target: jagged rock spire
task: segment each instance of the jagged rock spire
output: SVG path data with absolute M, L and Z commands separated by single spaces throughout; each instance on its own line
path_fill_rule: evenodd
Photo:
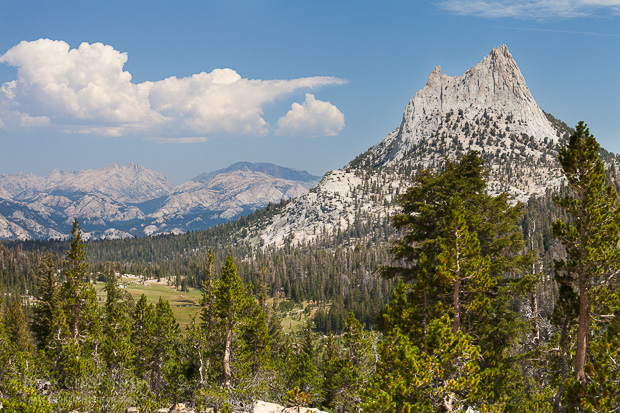
M 412 145 L 428 139 L 442 129 L 442 123 L 448 113 L 460 114 L 466 121 L 474 122 L 484 113 L 495 116 L 511 117 L 512 122 L 508 127 L 510 132 L 533 136 L 541 141 L 545 138 L 557 141 L 557 134 L 542 110 L 538 107 L 527 86 L 523 76 L 507 47 L 503 45 L 493 49 L 491 53 L 461 76 L 453 77 L 441 73 L 441 67 L 437 66 L 430 74 L 426 86 L 415 95 L 405 109 L 402 122 L 391 151 L 382 159 L 381 164 L 391 164 L 401 162 Z

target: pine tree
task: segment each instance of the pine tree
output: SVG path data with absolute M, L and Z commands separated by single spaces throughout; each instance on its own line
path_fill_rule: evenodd
M 342 412 L 360 412 L 362 391 L 368 384 L 368 379 L 374 371 L 375 363 L 375 356 L 373 348 L 376 343 L 374 335 L 364 330 L 360 322 L 355 317 L 351 311 L 344 322 L 344 331 L 340 348 L 331 334 L 326 347 L 323 364 L 324 379 L 323 388 L 326 394 L 325 404 L 329 407 Z
M 218 384 L 212 383 L 201 392 L 203 398 L 207 405 L 214 407 L 228 405 L 235 408 L 252 406 L 258 395 L 264 394 L 267 390 L 264 372 L 269 369 L 270 361 L 269 337 L 265 315 L 251 293 L 251 287 L 244 286 L 237 272 L 237 268 L 232 257 L 228 256 L 212 296 L 213 326 L 209 333 L 213 350 L 208 352 L 212 357 L 212 371 L 221 371 L 221 377 Z M 209 321 L 210 298 L 206 288 L 203 297 L 203 326 Z
M 80 325 L 82 321 L 81 314 L 82 301 L 85 299 L 84 295 L 88 294 L 85 282 L 87 266 L 85 259 L 84 241 L 82 239 L 82 232 L 77 220 L 78 219 L 74 219 L 71 232 L 70 249 L 68 250 L 66 259 L 68 267 L 64 274 L 66 280 L 64 286 L 64 292 L 66 303 L 70 308 L 72 318 L 70 323 L 72 336 L 74 340 L 78 340 L 80 333 Z
M 32 330 L 37 343 L 42 350 L 49 340 L 52 333 L 53 316 L 58 307 L 58 297 L 59 289 L 55 262 L 53 254 L 48 251 L 43 254 L 37 270 L 37 275 L 34 293 L 36 300 L 33 310 Z
M 153 334 L 151 338 L 152 352 L 152 357 L 150 363 L 150 384 L 151 388 L 154 393 L 165 393 L 172 396 L 176 404 L 179 389 L 178 380 L 181 373 L 178 369 L 178 353 L 180 337 L 180 328 L 171 309 L 170 303 L 160 297 L 158 302 L 155 306 L 154 328 L 152 330 Z
M 317 363 L 318 352 L 316 347 L 315 336 L 313 332 L 311 323 L 308 320 L 301 328 L 299 340 L 297 344 L 297 351 L 292 355 L 293 359 L 289 361 L 289 369 L 288 378 L 289 388 L 297 387 L 306 394 L 309 394 L 314 402 L 321 402 L 323 398 L 321 384 L 321 378 Z
M 516 297 L 530 290 L 535 281 L 532 277 L 522 276 L 532 259 L 532 254 L 523 254 L 524 244 L 522 233 L 516 224 L 522 213 L 522 205 L 510 206 L 507 194 L 493 196 L 486 194 L 485 172 L 481 158 L 474 152 L 465 156 L 457 163 L 447 162 L 444 170 L 437 173 L 425 171 L 416 179 L 416 184 L 398 199 L 403 211 L 394 217 L 393 224 L 404 231 L 403 237 L 395 242 L 392 249 L 393 256 L 404 265 L 384 268 L 383 273 L 386 277 L 400 276 L 407 284 L 403 284 L 395 291 L 393 301 L 383 319 L 384 334 L 407 346 L 415 346 L 426 358 L 431 352 L 430 324 L 435 325 L 448 314 L 454 337 L 460 337 L 461 332 L 467 335 L 467 346 L 477 347 L 482 357 L 474 361 L 479 371 L 477 389 L 484 389 L 492 398 L 486 401 L 501 404 L 506 400 L 519 398 L 514 392 L 523 391 L 522 387 L 511 382 L 524 379 L 515 368 L 515 359 L 507 355 L 527 326 L 513 306 Z M 518 410 L 519 405 L 506 407 Z
M 103 358 L 107 365 L 112 377 L 116 381 L 118 375 L 122 375 L 124 371 L 131 369 L 131 362 L 133 359 L 134 347 L 131 340 L 131 317 L 130 313 L 133 302 L 131 295 L 127 293 L 119 286 L 117 275 L 110 271 L 106 276 L 106 281 L 104 289 L 106 293 L 105 314 L 103 329 L 104 336 L 102 346 L 102 350 Z
M 101 326 L 101 312 L 97 302 L 95 289 L 88 279 L 86 271 L 87 267 L 85 260 L 85 246 L 82 236 L 82 232 L 77 220 L 74 220 L 71 232 L 70 247 L 65 258 L 64 280 L 58 292 L 58 305 L 54 306 L 52 316 L 52 339 L 47 347 L 47 351 L 54 361 L 54 377 L 60 387 L 84 392 L 92 390 L 81 388 L 93 383 L 93 377 L 97 377 L 95 371 L 100 367 L 101 361 L 99 347 L 103 336 Z
M 438 239 L 445 232 L 451 205 L 454 197 L 458 196 L 461 200 L 465 214 L 464 218 L 470 231 L 476 233 L 480 243 L 481 255 L 491 257 L 490 273 L 495 276 L 511 273 L 521 273 L 532 260 L 532 255 L 522 254 L 525 245 L 522 234 L 516 224 L 523 214 L 523 206 L 520 202 L 511 207 L 508 193 L 492 196 L 487 194 L 485 180 L 489 172 L 484 169 L 484 160 L 475 151 L 463 156 L 457 163 L 447 160 L 444 168 L 441 172 L 421 171 L 416 177 L 412 186 L 397 199 L 403 211 L 392 218 L 392 225 L 399 230 L 404 230 L 404 235 L 394 243 L 391 251 L 395 259 L 405 261 L 407 266 L 387 267 L 382 271 L 385 277 L 400 276 L 407 282 L 417 279 L 420 271 L 420 257 L 424 255 L 431 260 L 430 266 L 436 267 L 435 259 L 440 253 Z
M 482 412 L 503 412 L 505 407 L 503 403 L 489 401 L 484 386 L 481 386 L 480 362 L 482 358 L 479 347 L 472 344 L 472 337 L 460 330 L 455 334 L 452 327 L 452 323 L 447 315 L 429 322 L 425 349 L 413 344 L 405 333 L 398 329 L 394 331 L 380 350 L 380 361 L 377 366 L 377 373 L 365 393 L 364 412 L 424 412 L 433 413 L 439 411 L 455 412 L 470 409 Z
M 228 256 L 220 277 L 217 289 L 215 290 L 216 306 L 216 314 L 220 321 L 224 337 L 222 364 L 223 373 L 222 380 L 224 387 L 228 388 L 231 386 L 232 374 L 232 359 L 234 332 L 242 321 L 247 307 L 246 291 L 237 273 L 237 269 L 231 256 Z
M 8 301 L 5 309 L 4 320 L 5 329 L 9 340 L 17 351 L 28 351 L 30 344 L 30 340 L 28 332 L 27 324 L 22 307 L 21 297 L 13 294 Z
M 35 386 L 41 366 L 37 364 L 38 360 L 32 358 L 28 348 L 23 345 L 28 343 L 28 339 L 24 335 L 25 322 L 21 310 L 21 304 L 20 300 L 12 299 L 16 304 L 9 303 L 5 316 L 0 318 L 0 366 L 0 403 L 2 412 L 47 413 L 52 411 L 49 398 L 41 394 Z M 4 323 L 4 319 L 8 319 L 13 331 L 7 334 Z M 0 288 L 0 308 L 2 308 L 2 292 Z M 16 340 L 26 340 L 21 343 L 16 342 Z M 10 335 L 14 336 L 11 340 Z
M 555 262 L 557 281 L 565 295 L 559 299 L 566 300 L 568 294 L 573 298 L 576 292 L 578 303 L 577 337 L 574 341 L 575 351 L 573 366 L 574 380 L 579 383 L 585 394 L 592 379 L 586 370 L 592 329 L 591 319 L 597 315 L 592 313 L 592 290 L 599 285 L 608 285 L 616 280 L 618 274 L 620 253 L 618 246 L 620 239 L 620 209 L 615 188 L 611 185 L 605 185 L 606 178 L 604 165 L 598 156 L 599 146 L 584 122 L 579 122 L 574 133 L 570 137 L 568 145 L 560 150 L 559 160 L 570 189 L 570 194 L 556 200 L 557 204 L 564 208 L 572 218 L 572 222 L 557 221 L 553 226 L 554 235 L 560 240 L 566 251 L 566 258 Z
M 461 328 L 463 320 L 467 320 L 465 331 L 471 330 L 471 320 L 475 318 L 476 324 L 488 318 L 488 314 L 491 310 L 489 297 L 485 293 L 497 285 L 497 280 L 492 278 L 489 273 L 490 263 L 489 257 L 481 257 L 480 247 L 477 235 L 469 232 L 464 216 L 464 210 L 460 198 L 456 197 L 452 202 L 448 214 L 447 225 L 445 237 L 439 237 L 438 242 L 441 252 L 437 258 L 436 276 L 439 282 L 445 285 L 452 296 L 448 297 L 441 297 L 443 301 L 451 303 L 452 311 L 453 333 L 456 334 Z
M 146 296 L 142 294 L 135 307 L 133 315 L 132 336 L 132 341 L 135 347 L 135 358 L 133 364 L 139 378 L 143 379 L 147 379 L 152 357 L 153 349 L 152 338 L 155 327 L 155 312 L 153 304 L 149 304 Z

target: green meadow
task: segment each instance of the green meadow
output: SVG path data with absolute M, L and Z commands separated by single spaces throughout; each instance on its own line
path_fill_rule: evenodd
M 136 282 L 136 278 L 125 279 L 124 277 L 120 282 L 124 289 L 131 294 L 136 302 L 143 293 L 146 296 L 149 303 L 156 304 L 160 297 L 170 303 L 173 312 L 183 332 L 191 322 L 192 318 L 200 312 L 200 308 L 201 290 L 189 287 L 187 293 L 168 285 L 162 283 L 144 284 Z M 309 303 L 295 304 L 292 309 L 281 314 L 282 318 L 282 325 L 285 332 L 289 332 L 301 326 L 305 322 L 308 317 L 308 313 L 303 311 Z M 105 300 L 104 282 L 99 281 L 95 286 L 99 302 L 104 304 Z M 314 315 L 314 309 L 310 314 Z
M 201 291 L 193 288 L 189 288 L 187 293 L 176 289 L 172 286 L 157 283 L 153 285 L 137 283 L 123 279 L 121 283 L 126 291 L 130 293 L 136 302 L 143 293 L 147 298 L 149 303 L 156 304 L 160 297 L 164 300 L 169 301 L 175 316 L 181 327 L 181 331 L 185 331 L 185 327 L 190 323 L 192 318 L 200 311 L 200 305 Z M 105 291 L 103 291 L 104 283 L 99 281 L 95 286 L 97 291 L 99 302 L 105 302 Z

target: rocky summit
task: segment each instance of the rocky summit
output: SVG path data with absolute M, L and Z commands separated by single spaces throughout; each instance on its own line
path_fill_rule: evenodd
M 424 88 L 415 95 L 406 106 L 400 126 L 390 133 L 380 142 L 339 170 L 328 172 L 318 186 L 289 204 L 260 235 L 265 245 L 280 245 L 285 241 L 304 242 L 315 239 L 318 235 L 344 228 L 359 222 L 380 224 L 395 211 L 394 198 L 411 183 L 411 176 L 419 169 L 441 167 L 446 159 L 457 159 L 460 155 L 475 150 L 483 156 L 489 169 L 489 189 L 492 193 L 509 192 L 515 201 L 526 201 L 530 196 L 544 194 L 548 188 L 557 188 L 563 180 L 557 159 L 559 145 L 568 128 L 538 107 L 515 61 L 506 46 L 500 46 L 461 76 L 452 77 L 442 73 L 439 65 L 432 71 Z

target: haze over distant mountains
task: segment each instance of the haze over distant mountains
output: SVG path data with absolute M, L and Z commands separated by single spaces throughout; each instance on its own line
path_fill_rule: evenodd
M 173 185 L 160 173 L 132 163 L 122 166 L 115 164 L 97 170 L 67 171 L 55 171 L 45 178 L 30 174 L 0 175 L 0 239 L 33 239 L 64 238 L 70 229 L 71 222 L 75 217 L 79 220 L 88 238 L 95 239 L 151 235 L 162 233 L 179 233 L 210 228 L 215 225 L 247 214 L 272 202 L 301 195 L 318 182 L 319 178 L 308 173 L 271 164 L 241 162 L 224 169 L 201 175 L 178 186 Z

